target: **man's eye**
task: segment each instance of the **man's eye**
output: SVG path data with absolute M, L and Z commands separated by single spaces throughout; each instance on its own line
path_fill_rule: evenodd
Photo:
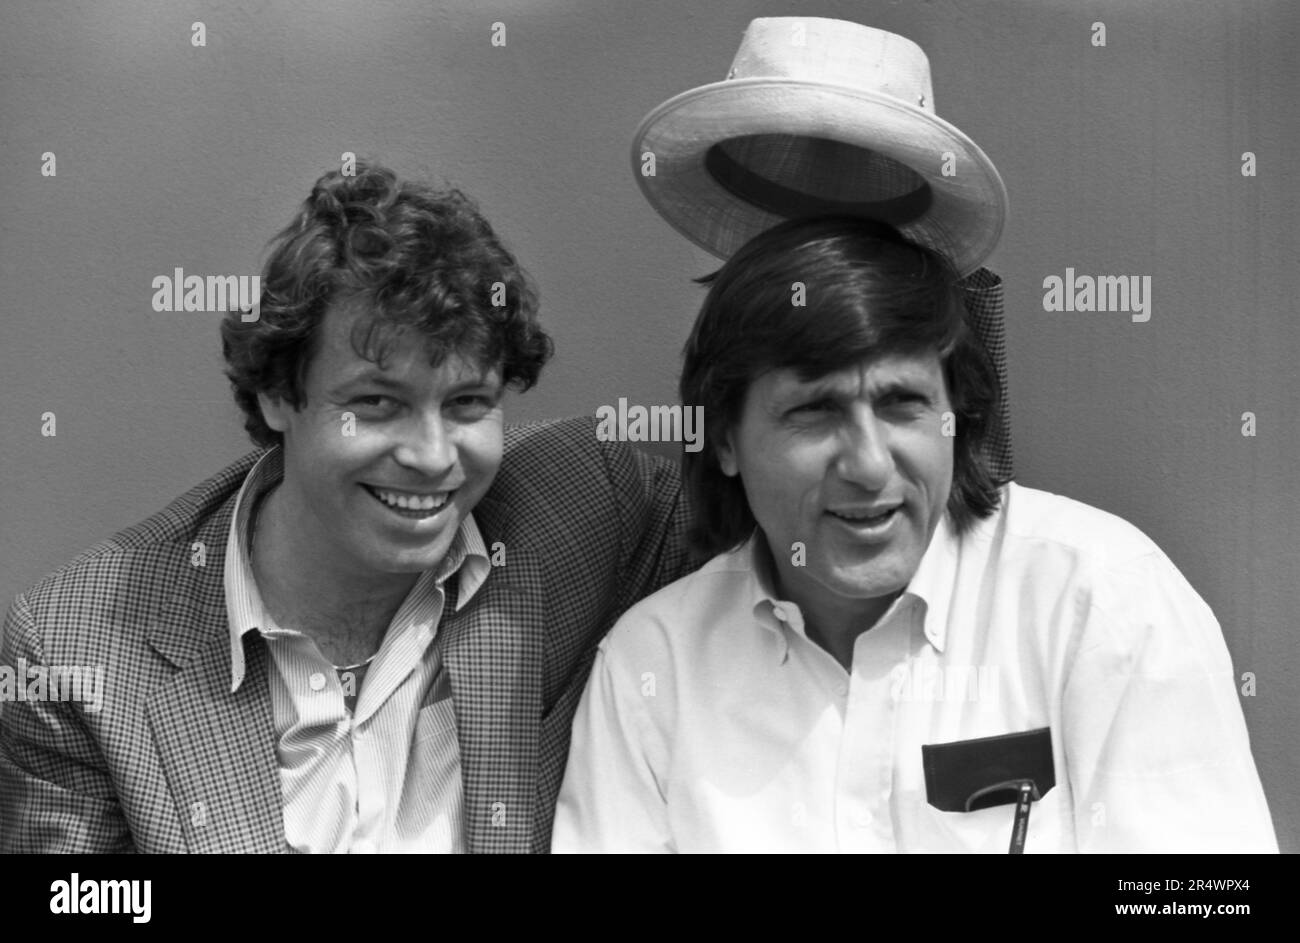
M 917 393 L 900 392 L 891 394 L 885 397 L 883 401 L 884 405 L 888 406 L 893 405 L 927 405 L 929 402 L 929 398 L 923 394 Z
M 832 401 L 823 397 L 822 399 L 812 400 L 792 408 L 791 413 L 815 413 L 824 412 L 833 409 L 834 405 Z
M 354 397 L 349 401 L 349 405 L 366 410 L 371 413 L 388 411 L 396 406 L 396 401 L 391 397 L 379 394 L 374 394 Z
M 496 399 L 486 394 L 466 394 L 453 398 L 449 404 L 460 413 L 476 416 L 485 415 L 496 407 Z

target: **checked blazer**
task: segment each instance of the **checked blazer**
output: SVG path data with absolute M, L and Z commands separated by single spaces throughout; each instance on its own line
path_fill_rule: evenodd
M 0 705 L 0 852 L 287 852 L 265 645 L 256 632 L 245 635 L 246 681 L 235 694 L 230 691 L 230 645 L 223 586 L 224 552 L 237 492 L 260 453 L 254 452 L 197 486 L 158 513 L 84 553 L 16 598 L 5 621 L 0 664 L 104 666 L 103 707 L 96 712 L 70 701 L 14 701 Z M 688 520 L 677 467 L 624 444 L 598 442 L 593 418 L 531 423 L 507 429 L 501 471 L 474 514 L 489 549 L 500 540 L 506 556 L 464 610 L 444 612 L 438 635 L 450 679 L 461 753 L 467 848 L 474 853 L 548 851 L 554 806 L 567 756 L 571 720 L 588 675 L 597 642 L 630 604 L 689 571 L 684 535 Z

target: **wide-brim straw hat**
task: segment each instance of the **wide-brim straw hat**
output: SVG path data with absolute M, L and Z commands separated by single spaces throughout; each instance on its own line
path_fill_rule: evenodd
M 755 19 L 747 29 L 726 79 L 676 95 L 652 110 L 639 124 L 632 146 L 634 171 L 642 191 L 658 213 L 687 239 L 724 260 L 752 237 L 791 217 L 832 215 L 862 216 L 890 222 L 910 239 L 945 253 L 963 276 L 976 271 L 993 250 L 1002 234 L 1007 211 L 1007 191 L 992 161 L 968 136 L 936 115 L 929 62 L 922 48 L 903 36 L 851 22 L 823 18 L 785 17 Z

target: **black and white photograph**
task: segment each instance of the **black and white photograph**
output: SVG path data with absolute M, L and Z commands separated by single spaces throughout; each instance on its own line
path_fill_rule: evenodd
M 1300 320 L 1295 299 L 1300 257 L 1300 7 L 1285 0 L 722 0 L 187 0 L 5 1 L 0 39 L 2 494 L 0 501 L 0 852 L 70 856 L 32 912 L 151 921 L 149 885 L 74 865 L 100 853 L 1069 854 L 1188 856 L 1198 867 L 1141 869 L 1114 862 L 1095 909 L 1233 922 L 1250 914 L 1249 869 L 1216 856 L 1300 851 L 1300 420 Z

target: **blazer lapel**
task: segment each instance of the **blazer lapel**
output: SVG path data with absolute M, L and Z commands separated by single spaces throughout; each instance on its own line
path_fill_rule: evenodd
M 200 529 L 198 537 L 209 549 L 206 566 L 191 566 L 187 558 L 173 575 L 178 589 L 150 628 L 150 644 L 179 670 L 151 697 L 146 711 L 188 848 L 195 852 L 280 852 L 286 849 L 271 700 L 267 682 L 268 656 L 261 638 L 245 638 L 246 674 L 238 692 L 231 693 L 231 659 L 223 577 L 225 540 L 231 523 L 232 500 Z
M 457 721 L 463 780 L 466 840 L 469 852 L 528 852 L 533 828 L 542 688 L 542 651 L 545 620 L 545 590 L 540 560 L 523 535 L 515 534 L 501 504 L 487 498 L 473 511 L 489 546 L 500 540 L 505 548 L 505 566 L 495 568 L 466 608 L 445 618 L 440 630 L 442 658 L 450 676 Z
M 172 575 L 179 588 L 150 629 L 150 642 L 179 670 L 150 700 L 147 713 L 187 845 L 194 852 L 276 852 L 286 850 L 272 710 L 267 679 L 270 658 L 260 638 L 245 638 L 246 675 L 237 693 L 230 693 L 229 635 L 223 579 L 225 539 L 231 522 L 232 500 L 199 533 L 209 549 L 207 566 L 190 567 L 187 559 Z M 506 565 L 497 567 L 463 610 L 446 614 L 439 632 L 441 655 L 452 686 L 462 767 L 466 842 L 469 852 L 529 852 L 533 828 L 541 705 L 546 598 L 541 560 L 524 535 L 515 534 L 503 505 L 485 498 L 474 511 L 489 547 L 498 539 L 505 545 Z

